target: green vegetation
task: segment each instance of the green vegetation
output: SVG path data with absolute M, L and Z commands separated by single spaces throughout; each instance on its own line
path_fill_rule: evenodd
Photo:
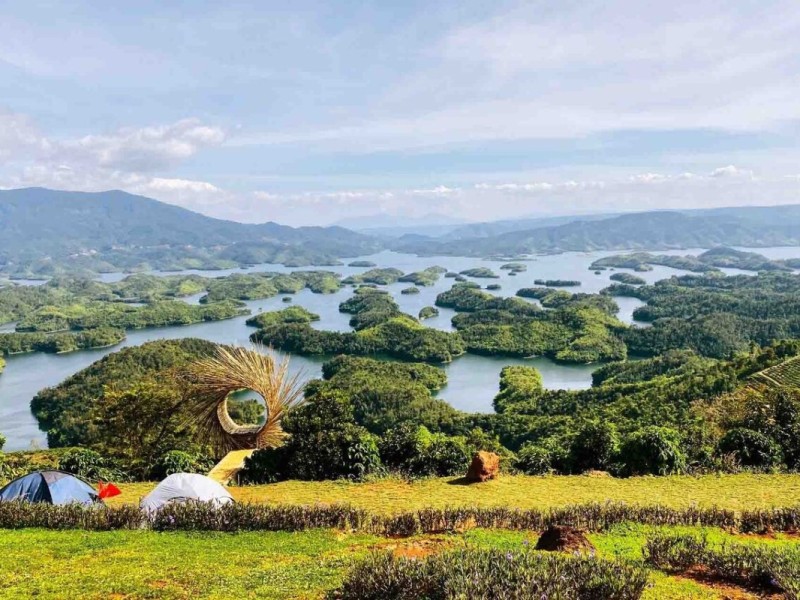
M 339 354 L 362 355 L 384 355 L 403 360 L 434 362 L 448 362 L 465 351 L 461 338 L 455 334 L 424 327 L 414 318 L 401 312 L 395 301 L 386 293 L 369 288 L 359 288 L 352 297 L 340 305 L 340 311 L 353 314 L 350 323 L 357 331 L 344 333 L 314 330 L 308 324 L 288 323 L 269 325 L 252 334 L 251 340 L 271 345 L 276 348 L 307 355 L 332 355 Z
M 640 277 L 629 273 L 619 272 L 621 273 L 615 273 L 610 276 L 610 280 L 624 284 L 631 285 L 642 285 L 646 284 L 646 281 Z
M 492 291 L 497 291 L 503 288 L 500 284 L 490 284 L 486 286 L 486 289 Z
M 308 287 L 312 292 L 324 294 L 334 293 L 342 287 L 338 274 L 326 271 L 296 271 L 290 274 L 268 273 L 240 274 L 233 274 L 222 278 L 206 280 L 207 295 L 200 299 L 202 303 L 215 302 L 226 300 L 252 300 L 272 297 L 279 294 L 294 294 Z
M 467 269 L 460 272 L 461 275 L 476 278 L 498 278 L 499 276 L 493 272 L 490 268 L 486 267 L 477 267 L 475 268 Z
M 399 278 L 399 282 L 408 282 L 420 286 L 432 286 L 438 281 L 441 275 L 447 272 L 445 268 L 438 266 L 433 266 L 420 271 L 407 274 Z
M 439 316 L 439 310 L 435 307 L 430 306 L 426 306 L 419 310 L 418 319 L 422 320 Z
M 547 279 L 549 280 L 536 279 L 533 284 L 548 287 L 577 287 L 581 285 L 581 281 L 575 280 Z
M 344 278 L 343 283 L 348 284 L 353 284 L 370 283 L 380 285 L 388 285 L 396 282 L 404 275 L 401 270 L 394 268 L 374 268 L 362 273 Z
M 527 264 L 521 263 L 513 262 L 515 263 L 508 263 L 504 264 L 499 268 L 502 270 L 507 270 L 513 273 L 518 273 L 527 271 Z
M 320 316 L 300 306 L 292 306 L 279 311 L 274 311 L 264 312 L 247 319 L 246 324 L 250 326 L 262 328 L 277 324 L 288 323 L 309 323 L 320 320 Z
M 128 468 L 141 472 L 153 464 L 157 457 L 169 450 L 200 451 L 192 439 L 192 432 L 183 425 L 190 420 L 182 403 L 184 395 L 179 381 L 170 375 L 195 359 L 212 354 L 214 343 L 188 338 L 180 340 L 162 340 L 120 350 L 101 359 L 67 379 L 59 386 L 42 390 L 32 399 L 31 408 L 43 431 L 47 431 L 49 447 L 58 447 L 79 445 L 97 450 L 107 456 L 123 460 Z
M 757 253 L 741 251 L 726 247 L 717 247 L 704 252 L 697 256 L 657 255 L 642 252 L 625 255 L 616 255 L 602 258 L 593 262 L 590 268 L 606 267 L 629 268 L 638 271 L 646 271 L 651 269 L 653 265 L 658 265 L 695 272 L 705 272 L 714 271 L 720 268 L 734 268 L 753 271 L 787 271 L 792 269 L 783 261 L 771 260 Z
M 500 597 L 516 600 L 535 598 L 558 598 L 635 600 L 640 598 L 647 584 L 648 574 L 642 567 L 585 557 L 570 557 L 541 553 L 523 549 L 512 553 L 501 550 L 477 550 L 472 549 L 434 555 L 421 561 L 387 554 L 374 556 L 354 568 L 345 580 L 341 588 L 327 597 L 347 600 L 380 600 L 391 598 L 399 600 L 469 598 L 480 600 Z
M 729 357 L 738 352 L 747 351 L 751 344 L 767 345 L 776 340 L 800 337 L 800 277 L 783 273 L 762 273 L 756 276 L 690 275 L 663 280 L 651 285 L 637 287 L 615 284 L 604 290 L 604 294 L 637 297 L 647 304 L 636 309 L 633 316 L 638 320 L 652 322 L 654 327 L 629 329 L 623 337 L 631 353 L 650 356 L 660 355 L 668 350 L 679 348 L 691 349 L 702 355 L 719 358 Z
M 116 345 L 125 339 L 125 331 L 121 329 L 108 327 L 98 327 L 83 331 L 75 332 L 41 333 L 36 332 L 26 333 L 0 333 L 0 354 L 7 355 L 31 352 L 65 353 L 82 349 L 99 348 Z M 5 363 L 0 357 L 0 373 Z
M 412 295 L 419 294 L 420 292 L 419 288 L 418 288 L 414 286 L 410 286 L 412 287 L 405 288 L 401 290 L 401 294 L 406 295 Z
M 348 264 L 349 267 L 360 268 L 370 268 L 378 266 L 374 262 L 363 260 L 359 260 L 357 261 L 353 261 Z
M 627 327 L 612 316 L 617 310 L 616 305 L 599 296 L 559 294 L 559 302 L 545 303 L 554 292 L 547 290 L 542 296 L 542 304 L 557 309 L 544 312 L 538 307 L 519 298 L 498 298 L 481 290 L 459 285 L 437 296 L 436 304 L 464 312 L 453 319 L 453 323 L 464 340 L 468 351 L 478 354 L 503 355 L 524 357 L 542 355 L 566 362 L 591 362 L 624 358 L 627 352 L 620 336 Z M 521 291 L 517 294 L 528 294 L 531 290 Z

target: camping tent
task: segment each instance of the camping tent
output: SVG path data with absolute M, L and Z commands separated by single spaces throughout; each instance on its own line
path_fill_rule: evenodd
M 146 510 L 156 510 L 169 502 L 181 502 L 192 501 L 212 503 L 220 506 L 234 501 L 229 492 L 219 483 L 203 475 L 186 473 L 178 473 L 169 476 L 156 486 L 156 488 L 141 501 L 140 506 Z
M 84 504 L 90 504 L 102 502 L 91 485 L 71 474 L 59 471 L 51 470 L 30 473 L 12 481 L 0 490 L 0 502 L 13 501 L 17 500 L 35 503 L 47 503 L 60 505 L 73 503 Z

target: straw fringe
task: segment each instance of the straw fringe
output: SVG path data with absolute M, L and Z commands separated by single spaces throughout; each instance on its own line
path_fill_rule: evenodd
M 198 437 L 204 442 L 210 443 L 220 454 L 239 449 L 274 448 L 283 444 L 287 435 L 281 428 L 280 422 L 285 412 L 303 402 L 300 374 L 289 375 L 289 358 L 278 360 L 272 351 L 261 348 L 256 351 L 240 347 L 218 346 L 215 356 L 199 360 L 191 365 L 187 372 L 190 388 L 187 400 L 190 404 Z M 252 390 L 263 398 L 266 411 L 266 422 L 262 425 L 243 426 L 235 423 L 228 413 L 228 395 L 239 390 Z

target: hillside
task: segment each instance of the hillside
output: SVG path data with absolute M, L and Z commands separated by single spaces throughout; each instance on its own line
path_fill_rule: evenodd
M 51 275 L 67 269 L 86 269 L 94 271 L 135 270 L 145 268 L 213 268 L 273 260 L 298 264 L 333 264 L 336 258 L 362 254 L 376 250 L 379 246 L 369 237 L 338 227 L 308 227 L 294 228 L 271 222 L 260 224 L 245 224 L 211 218 L 176 206 L 119 191 L 92 193 L 59 191 L 36 188 L 0 191 L 0 272 L 21 275 Z
M 480 256 L 554 252 L 629 249 L 662 249 L 725 246 L 765 246 L 796 245 L 800 243 L 800 205 L 774 207 L 731 209 L 683 212 L 659 211 L 628 214 L 599 220 L 581 220 L 558 225 L 452 241 L 440 241 L 405 238 L 395 244 L 393 249 L 425 254 L 462 255 Z

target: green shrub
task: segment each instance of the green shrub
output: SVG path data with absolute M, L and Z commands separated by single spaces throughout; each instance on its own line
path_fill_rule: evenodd
M 152 471 L 152 475 L 157 479 L 161 479 L 175 473 L 201 473 L 207 471 L 210 466 L 210 461 L 204 458 L 184 451 L 176 450 L 172 450 L 167 452 L 157 459 Z
M 360 480 L 381 470 L 381 464 L 376 438 L 364 428 L 355 424 L 352 406 L 347 398 L 338 393 L 326 391 L 315 395 L 310 401 L 296 410 L 284 420 L 284 427 L 290 437 L 285 446 L 275 450 L 261 451 L 256 458 L 247 462 L 241 476 L 244 482 L 266 482 L 284 479 L 316 480 L 339 479 Z
M 540 475 L 548 473 L 552 470 L 552 457 L 550 451 L 540 446 L 529 443 L 526 443 L 519 451 L 513 464 L 516 469 L 523 473 L 530 475 Z
M 631 434 L 625 441 L 620 452 L 620 459 L 623 464 L 623 473 L 630 475 L 666 475 L 680 473 L 686 470 L 686 457 L 681 446 L 681 438 L 679 433 L 673 429 L 664 427 L 650 426 L 638 430 Z
M 341 600 L 415 600 L 420 597 L 429 600 L 444 600 L 453 598 L 522 600 L 534 598 L 573 598 L 579 600 L 631 600 L 640 598 L 649 578 L 645 569 L 625 563 L 608 561 L 586 557 L 570 557 L 524 550 L 512 553 L 494 549 L 488 550 L 469 549 L 437 555 L 420 560 L 397 557 L 389 553 L 375 555 L 355 567 L 345 579 L 340 589 L 330 592 L 327 598 Z
M 425 450 L 431 443 L 433 436 L 426 427 L 406 423 L 388 431 L 380 438 L 379 447 L 381 460 L 387 468 L 411 475 L 413 475 Z
M 718 453 L 725 455 L 733 455 L 738 462 L 744 467 L 769 468 L 774 467 L 782 462 L 781 449 L 775 441 L 760 432 L 745 428 L 735 428 L 730 430 L 723 436 L 718 445 Z
M 1 452 L 7 440 L 6 437 L 1 434 L 0 435 L 0 450 Z
M 91 480 L 102 479 L 106 480 L 113 479 L 118 475 L 107 460 L 97 452 L 91 449 L 77 448 L 66 451 L 60 459 L 58 467 L 61 470 L 78 476 L 82 478 Z
M 463 437 L 449 437 L 438 433 L 433 438 L 420 457 L 421 464 L 417 467 L 417 474 L 422 475 L 446 476 L 461 475 L 465 473 L 470 463 L 472 454 Z
M 569 460 L 571 470 L 578 473 L 590 470 L 606 470 L 610 468 L 619 448 L 619 438 L 615 426 L 611 423 L 603 421 L 588 421 L 580 429 L 570 445 Z

